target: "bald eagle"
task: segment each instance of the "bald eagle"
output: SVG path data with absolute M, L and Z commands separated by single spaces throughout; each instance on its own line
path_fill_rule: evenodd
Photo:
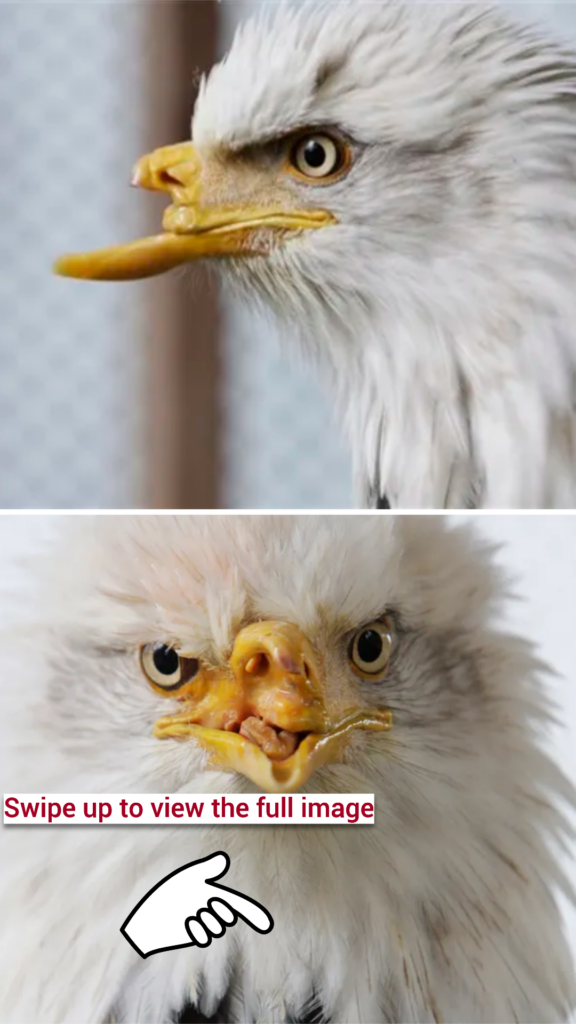
M 119 279 L 147 276 L 197 258 L 217 258 L 225 277 L 250 298 L 259 298 L 285 322 L 324 369 L 352 444 L 361 501 L 370 507 L 427 508 L 539 508 L 576 506 L 576 288 L 576 58 L 533 28 L 519 26 L 501 10 L 478 3 L 352 2 L 270 6 L 240 28 L 228 55 L 202 82 L 192 124 L 192 142 L 162 148 L 138 162 L 134 183 L 166 192 L 173 200 L 164 217 L 164 234 L 111 250 L 60 259 L 56 269 L 72 276 Z
M 455 530 L 439 517 L 368 516 L 249 516 L 111 517 L 71 524 L 47 564 L 38 563 L 39 599 L 27 627 L 2 641 L 1 744 L 5 792 L 19 793 L 221 793 L 375 793 L 374 826 L 143 826 L 4 828 L 0 850 L 0 1018 L 4 1024 L 166 1024 L 171 1021 L 270 1022 L 559 1022 L 576 1006 L 575 977 L 556 902 L 556 890 L 569 888 L 554 851 L 568 831 L 558 798 L 574 799 L 572 788 L 538 745 L 551 714 L 540 665 L 528 644 L 502 631 L 503 581 L 489 551 L 467 524 Z M 276 926 L 265 936 L 239 923 L 207 948 L 169 950 L 142 960 L 119 930 L 144 893 L 172 871 L 221 849 L 230 856 L 229 884 L 267 907 Z

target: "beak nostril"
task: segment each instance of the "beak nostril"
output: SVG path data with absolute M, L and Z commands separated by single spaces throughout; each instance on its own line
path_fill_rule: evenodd
M 158 179 L 162 184 L 171 185 L 176 185 L 181 184 L 179 180 L 171 174 L 169 170 L 164 169 L 158 172 Z
M 269 662 L 267 656 L 263 653 L 259 653 L 249 658 L 245 665 L 245 671 L 249 674 L 264 674 L 267 670 L 269 666 Z

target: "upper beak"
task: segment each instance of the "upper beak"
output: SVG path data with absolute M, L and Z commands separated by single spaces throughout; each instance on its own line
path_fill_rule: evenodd
M 273 238 L 285 233 L 319 228 L 335 222 L 335 218 L 329 211 L 314 209 L 292 209 L 286 201 L 261 206 L 249 201 L 239 204 L 204 202 L 202 196 L 202 160 L 191 142 L 161 148 L 141 158 L 133 169 L 132 184 L 149 189 L 168 193 L 173 199 L 163 218 L 164 233 L 125 244 L 88 253 L 66 255 L 57 260 L 54 270 L 61 275 L 86 279 L 111 280 L 131 280 L 160 274 L 176 266 L 201 257 L 267 255 L 273 244 Z
M 210 753 L 209 767 L 240 772 L 265 791 L 281 793 L 294 791 L 302 786 L 320 766 L 340 758 L 353 731 L 357 729 L 387 730 L 392 726 L 389 711 L 368 711 L 355 707 L 338 708 L 330 713 L 327 707 L 318 657 L 308 639 L 296 625 L 284 622 L 260 622 L 247 627 L 238 634 L 227 668 L 223 670 L 204 670 L 187 685 L 180 697 L 184 702 L 182 712 L 159 719 L 154 730 L 158 737 L 193 737 Z

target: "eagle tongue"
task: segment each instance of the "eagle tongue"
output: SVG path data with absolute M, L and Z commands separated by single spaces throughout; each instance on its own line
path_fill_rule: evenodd
M 284 730 L 280 730 L 265 722 L 260 717 L 252 716 L 244 720 L 240 728 L 240 734 L 255 744 L 273 761 L 283 761 L 292 755 L 298 746 L 299 738 L 297 734 Z

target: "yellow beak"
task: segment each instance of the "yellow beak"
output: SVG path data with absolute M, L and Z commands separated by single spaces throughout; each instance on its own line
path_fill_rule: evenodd
M 239 772 L 265 791 L 276 793 L 294 792 L 307 782 L 314 771 L 329 762 L 340 760 L 352 733 L 357 729 L 386 730 L 391 729 L 391 714 L 388 710 L 376 711 L 347 707 L 330 716 L 325 701 L 318 658 L 309 641 L 299 628 L 291 623 L 270 621 L 250 625 L 238 634 L 227 670 L 205 670 L 184 687 L 182 712 L 159 719 L 154 730 L 156 737 L 194 738 L 209 754 L 208 768 Z
M 173 199 L 163 218 L 164 233 L 125 244 L 88 253 L 66 255 L 57 260 L 54 269 L 60 275 L 84 279 L 105 280 L 131 280 L 157 275 L 189 261 L 205 257 L 267 255 L 281 237 L 304 230 L 316 229 L 334 223 L 336 219 L 329 211 L 313 209 L 291 209 L 287 201 L 269 202 L 259 206 L 252 202 L 218 204 L 202 201 L 202 162 L 191 142 L 161 148 L 139 160 L 133 171 L 132 185 L 168 193 Z

